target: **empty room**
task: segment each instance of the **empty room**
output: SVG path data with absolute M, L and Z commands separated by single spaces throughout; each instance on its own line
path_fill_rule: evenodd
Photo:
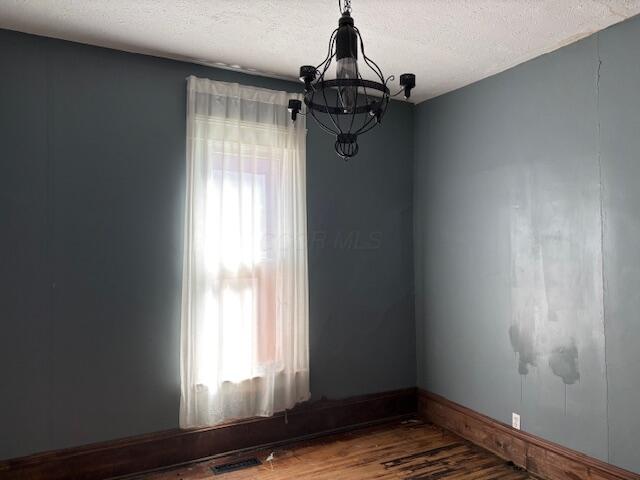
M 640 0 L 0 0 L 0 480 L 305 480 L 640 480 Z

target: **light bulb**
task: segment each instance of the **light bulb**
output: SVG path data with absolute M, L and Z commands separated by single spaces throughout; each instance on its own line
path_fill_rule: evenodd
M 338 79 L 357 79 L 358 77 L 357 59 L 354 57 L 347 57 L 336 60 L 336 75 Z M 345 112 L 351 112 L 355 108 L 357 99 L 357 86 L 348 86 L 339 88 L 339 100 Z

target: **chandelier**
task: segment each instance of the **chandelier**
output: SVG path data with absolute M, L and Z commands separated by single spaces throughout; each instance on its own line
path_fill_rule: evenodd
M 401 74 L 399 81 L 400 90 L 392 96 L 388 84 L 396 79 L 393 75 L 385 78 L 379 66 L 365 54 L 364 43 L 351 15 L 351 0 L 344 0 L 344 8 L 341 0 L 338 0 L 341 16 L 338 27 L 333 32 L 330 37 L 327 57 L 317 66 L 307 65 L 300 67 L 300 79 L 304 84 L 304 103 L 307 111 L 302 112 L 302 101 L 295 99 L 288 100 L 288 109 L 294 122 L 298 115 L 311 115 L 322 129 L 336 138 L 335 149 L 339 156 L 346 160 L 358 154 L 358 137 L 381 124 L 391 98 L 403 93 L 405 99 L 409 99 L 411 91 L 415 86 L 415 75 L 410 73 Z M 334 79 L 326 78 L 332 63 L 336 65 Z M 364 78 L 358 64 L 358 53 L 360 53 L 363 61 Z

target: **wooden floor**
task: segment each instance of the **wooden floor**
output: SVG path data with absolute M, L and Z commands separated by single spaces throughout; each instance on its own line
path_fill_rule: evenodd
M 320 480 L 383 479 L 413 479 L 476 480 L 485 479 L 518 480 L 535 478 L 515 468 L 496 456 L 462 439 L 435 426 L 417 421 L 407 421 L 399 423 L 356 431 L 293 444 L 275 450 L 273 461 L 265 461 L 271 451 L 259 451 L 195 463 L 181 467 L 136 477 L 147 480 L 190 480 L 201 479 L 240 480 L 252 479 L 267 480 L 300 479 Z M 211 466 L 244 459 L 255 456 L 264 463 L 259 466 L 222 474 L 214 475 Z

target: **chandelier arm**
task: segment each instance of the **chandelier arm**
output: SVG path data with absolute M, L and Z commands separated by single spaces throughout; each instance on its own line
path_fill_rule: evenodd
M 331 121 L 335 127 L 339 132 L 342 132 L 341 128 L 338 125 L 334 119 L 332 114 L 330 114 L 332 113 L 328 111 L 326 112 L 331 120 Z M 322 92 L 324 100 L 324 104 L 327 105 L 328 105 L 326 94 L 326 89 L 324 88 L 322 88 Z
M 384 76 L 379 66 L 372 60 L 363 53 L 363 58 L 365 62 L 374 73 L 379 77 L 380 80 L 384 85 L 385 81 Z
M 343 101 L 343 97 L 339 89 L 338 90 L 335 97 L 335 107 L 336 109 L 340 108 L 341 102 Z M 340 115 L 336 115 L 336 123 L 338 128 L 342 133 L 342 125 L 340 120 L 341 116 Z M 344 112 L 344 107 L 342 107 L 342 108 Z M 325 91 L 324 89 L 323 92 Z
M 381 117 L 381 119 L 383 118 L 386 113 L 386 112 L 388 109 L 390 101 L 390 98 L 388 97 L 387 96 L 386 100 L 383 113 Z
M 357 131 L 354 134 L 359 136 L 366 133 L 375 128 L 382 125 L 380 122 L 376 122 L 372 119 L 370 119 Z
M 382 123 L 374 121 L 374 117 L 370 117 L 354 134 L 359 135 L 366 133 Z M 388 107 L 388 99 L 384 102 L 384 107 L 380 118 L 383 118 L 386 111 Z
M 329 127 L 317 117 L 314 110 L 310 109 L 309 111 L 319 126 L 327 133 L 334 136 L 339 134 L 339 132 L 336 132 Z
M 330 37 L 328 51 L 327 55 L 323 61 L 316 67 L 316 71 L 317 70 L 327 62 L 335 56 L 335 53 L 332 54 L 333 48 L 334 43 L 335 45 L 336 36 L 338 31 L 337 27 L 332 33 Z
M 318 64 L 317 71 L 321 66 L 324 68 L 323 73 L 326 72 L 330 65 L 332 60 L 336 55 L 337 52 L 334 49 L 336 42 L 338 29 L 336 28 L 331 35 L 328 49 L 327 56 L 323 62 L 319 66 Z
M 330 62 L 325 68 L 323 71 L 317 70 L 318 76 L 315 82 L 311 85 L 315 88 L 319 83 L 323 83 L 324 81 L 324 76 L 328 69 L 331 64 Z
M 351 115 L 351 119 L 348 131 L 352 131 L 351 130 L 353 127 L 356 114 L 356 108 L 354 107 L 352 110 Z M 360 89 L 356 88 L 356 93 L 355 106 L 357 106 L 358 104 L 359 90 Z
M 356 135 L 360 135 L 366 133 L 374 128 L 378 125 L 380 125 L 380 121 L 376 121 L 376 117 L 374 116 L 370 116 L 364 124 L 355 132 L 353 133 Z M 381 115 L 383 116 L 386 111 L 386 107 Z
M 372 129 L 376 124 L 373 117 L 370 116 L 367 120 L 359 129 L 352 133 L 355 135 L 358 136 Z M 367 128 L 367 127 L 372 124 L 373 124 L 371 127 Z
M 313 109 L 314 102 L 313 102 L 317 90 L 315 84 L 312 84 L 311 98 L 310 99 L 308 104 L 307 100 L 307 96 L 305 94 L 305 103 L 307 106 L 308 110 L 312 110 L 312 115 L 317 121 L 317 117 L 313 113 L 314 107 Z
M 392 98 L 396 97 L 399 95 L 404 92 L 404 88 L 402 86 L 396 93 L 392 94 L 390 92 L 389 97 Z M 395 80 L 395 76 L 394 75 L 390 75 L 385 81 L 385 85 L 390 82 Z
M 369 128 L 364 129 L 356 135 L 361 135 L 365 134 L 374 129 L 377 127 L 381 127 L 382 126 L 380 123 L 376 123 L 374 122 L 367 127 Z
M 372 60 L 368 57 L 366 55 L 364 47 L 364 43 L 361 35 L 358 28 L 354 26 L 353 28 L 356 32 L 360 43 L 360 49 L 362 53 L 363 58 L 365 62 L 379 77 L 382 83 L 384 83 L 384 76 L 379 66 Z
M 331 63 L 330 61 L 335 55 L 335 53 L 329 57 L 329 59 L 324 62 L 324 69 L 318 78 L 313 87 L 311 98 L 311 105 L 306 105 L 311 108 L 312 113 L 313 112 L 314 98 L 317 91 L 316 86 L 319 82 L 322 86 L 322 92 L 324 100 L 324 105 L 328 106 L 325 89 L 323 84 L 324 80 L 324 76 L 328 69 Z M 333 134 L 337 135 L 342 132 L 338 124 L 337 124 L 328 108 L 326 108 L 324 113 L 326 113 L 331 121 L 336 130 L 334 131 L 329 127 L 322 122 L 320 122 L 324 128 Z M 314 114 L 312 114 L 315 120 L 319 121 L 318 117 Z M 330 42 L 334 44 L 335 39 Z M 337 29 L 334 31 L 337 32 Z
M 358 40 L 360 43 L 360 51 L 362 52 L 362 56 L 365 60 L 371 69 L 375 71 L 378 76 L 384 80 L 384 76 L 377 63 L 376 63 L 368 57 L 364 50 L 364 40 L 362 40 L 362 36 L 359 29 L 355 25 L 352 27 L 358 36 Z M 368 63 L 371 62 L 375 65 L 375 69 Z
M 331 60 L 336 56 L 335 52 L 325 63 L 320 65 L 324 65 L 324 69 L 322 71 L 318 70 L 317 71 L 320 75 L 316 78 L 315 84 L 319 83 L 320 81 L 324 81 L 324 76 L 325 74 L 328 70 L 331 64 Z
M 318 85 L 322 85 L 324 82 L 324 77 L 331 63 L 330 60 L 326 65 L 324 69 L 325 70 L 319 71 L 321 70 L 316 70 L 317 75 L 316 79 L 311 85 L 312 88 L 314 92 L 317 91 L 317 87 Z
M 363 90 L 367 101 L 368 103 L 368 96 L 366 88 L 366 83 L 365 85 L 363 81 Z M 364 80 L 361 74 L 360 69 L 358 69 L 358 77 L 361 79 L 359 80 Z
M 390 101 L 390 97 L 387 95 L 385 99 L 384 108 L 380 117 L 380 122 L 377 123 L 381 123 L 382 119 L 386 113 L 386 110 L 387 112 Z
M 388 95 L 385 100 L 385 105 L 383 115 L 384 117 L 384 112 L 385 114 L 387 110 L 390 102 L 390 98 Z
M 368 106 L 369 104 L 369 97 L 367 92 L 367 88 L 365 82 L 363 82 L 363 89 L 365 97 L 365 102 Z M 350 132 L 353 127 L 354 121 L 355 119 L 356 109 L 354 109 L 353 112 L 351 122 L 349 129 Z M 358 68 L 358 76 L 362 81 L 363 79 L 360 70 Z M 357 104 L 357 95 L 356 97 L 356 106 Z M 358 92 L 358 88 L 356 91 Z
M 364 82 L 364 79 L 361 74 L 359 70 L 358 69 L 358 74 L 361 80 L 363 80 L 363 88 L 365 95 L 367 104 L 369 104 L 369 95 L 367 92 L 366 82 Z M 383 97 L 385 96 L 385 92 L 383 90 L 382 93 Z
M 316 86 L 322 82 L 324 82 L 324 77 L 329 68 L 331 64 L 331 60 L 335 57 L 337 52 L 332 53 L 326 60 L 316 67 L 316 73 L 319 74 L 316 78 L 315 82 L 312 85 L 314 92 L 316 91 Z M 320 66 L 324 67 L 321 72 L 318 67 L 322 67 Z M 335 43 L 335 40 L 332 42 Z
M 315 96 L 316 90 L 314 86 L 309 103 L 308 104 L 307 100 L 305 96 L 305 104 L 307 105 L 308 111 L 311 111 L 312 116 L 321 127 L 328 133 L 334 135 L 338 135 L 341 131 L 336 125 L 337 131 L 335 131 L 329 127 L 316 116 L 315 111 L 313 107 L 314 103 L 313 101 Z M 335 127 L 335 122 L 333 122 L 333 117 L 329 114 L 333 124 Z M 321 78 L 325 75 L 323 71 Z M 325 98 L 325 106 L 326 104 L 326 96 Z M 323 91 L 324 94 L 324 88 Z

